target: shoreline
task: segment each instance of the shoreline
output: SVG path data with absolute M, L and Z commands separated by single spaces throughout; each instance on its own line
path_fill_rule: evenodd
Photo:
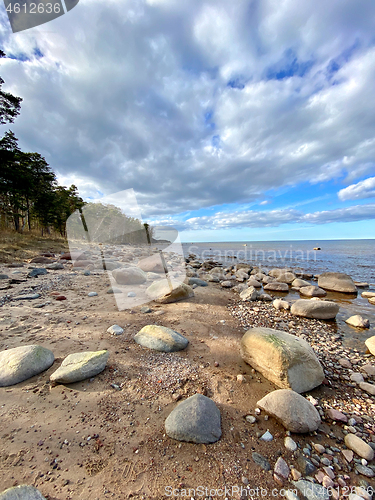
M 65 262 L 63 270 L 50 271 L 47 275 L 26 280 L 27 267 L 14 269 L 1 266 L 1 272 L 21 271 L 12 278 L 21 281 L 5 291 L 12 298 L 24 290 L 41 293 L 41 297 L 35 300 L 5 301 L 0 309 L 1 349 L 37 343 L 53 350 L 56 359 L 52 368 L 15 386 L 0 388 L 1 399 L 0 418 L 3 430 L 0 453 L 0 483 L 3 489 L 19 484 L 33 484 L 48 498 L 55 500 L 83 498 L 135 498 L 154 499 L 167 498 L 165 488 L 170 485 L 181 490 L 202 485 L 212 488 L 236 485 L 248 489 L 262 486 L 268 491 L 286 489 L 295 490 L 292 473 L 297 477 L 307 459 L 312 461 L 317 471 L 301 474 L 320 484 L 314 476 L 328 466 L 334 475 L 332 487 L 337 491 L 350 486 L 369 488 L 374 479 L 355 473 L 356 465 L 362 465 L 357 455 L 348 463 L 342 453 L 345 433 L 353 431 L 375 447 L 374 398 L 363 392 L 350 378 L 350 370 L 339 363 L 339 359 L 347 358 L 355 372 L 366 373 L 360 368 L 368 363 L 375 367 L 374 356 L 352 350 L 342 344 L 344 336 L 339 334 L 331 322 L 295 317 L 290 312 L 275 309 L 270 302 L 242 302 L 237 294 L 215 282 L 194 288 L 195 297 L 170 304 L 150 303 L 151 313 L 140 313 L 141 306 L 119 312 L 112 294 L 107 293 L 110 282 L 105 271 L 92 270 L 89 275 Z M 256 413 L 257 401 L 277 387 L 240 358 L 239 343 L 247 328 L 260 323 L 303 337 L 312 345 L 324 368 L 327 382 L 306 394 L 314 399 L 323 422 L 315 433 L 291 434 L 298 447 L 295 453 L 285 448 L 284 441 L 288 434 L 283 426 L 263 411 Z M 164 421 L 179 401 L 199 392 L 212 398 L 221 411 L 223 437 L 214 444 L 200 445 L 176 441 L 165 435 Z M 68 353 L 108 348 L 110 356 L 106 369 L 91 380 L 65 385 L 50 386 L 48 377 Z M 186 350 L 168 354 L 152 351 L 134 343 L 134 335 L 146 324 L 157 324 L 172 328 L 188 338 L 189 344 Z M 273 469 L 280 454 L 291 469 L 289 479 L 278 483 L 273 474 L 254 462 L 253 452 L 262 456 Z M 332 408 L 358 420 L 349 431 L 347 423 L 333 421 L 327 414 Z M 125 328 L 122 336 L 112 336 L 105 331 L 115 323 Z M 267 443 L 259 438 L 268 430 L 274 439 Z M 63 301 L 56 301 L 50 292 L 58 292 L 67 298 Z M 313 444 L 321 444 L 326 451 L 318 453 Z M 246 421 L 247 414 L 255 418 L 254 424 Z M 88 297 L 88 291 L 96 291 L 98 296 Z M 367 381 L 374 382 L 375 376 L 367 374 Z M 237 375 L 244 375 L 241 383 Z

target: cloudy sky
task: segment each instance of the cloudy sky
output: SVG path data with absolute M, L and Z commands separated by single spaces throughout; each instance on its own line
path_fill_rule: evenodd
M 127 189 L 134 188 L 144 220 L 175 225 L 185 241 L 198 241 L 375 238 L 375 0 L 233 0 L 82 0 L 68 14 L 43 25 L 13 35 L 3 5 L 1 9 L 1 47 L 9 57 L 0 64 L 6 90 L 24 98 L 21 115 L 11 127 L 24 150 L 40 152 L 57 173 L 61 184 L 76 184 L 85 200 L 94 199 Z

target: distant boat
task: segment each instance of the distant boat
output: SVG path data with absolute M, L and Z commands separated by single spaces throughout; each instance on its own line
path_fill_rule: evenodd
M 248 245 L 246 244 L 242 245 L 246 247 Z
M 315 251 L 320 250 L 322 249 L 319 247 L 314 247 L 313 251 L 314 250 L 317 250 Z

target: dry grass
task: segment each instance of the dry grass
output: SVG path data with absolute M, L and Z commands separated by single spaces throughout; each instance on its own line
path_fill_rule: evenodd
M 40 231 L 20 233 L 8 231 L 0 231 L 0 262 L 3 263 L 18 262 L 33 258 L 41 253 L 46 252 L 59 253 L 68 250 L 68 244 L 66 239 L 58 235 L 41 236 Z

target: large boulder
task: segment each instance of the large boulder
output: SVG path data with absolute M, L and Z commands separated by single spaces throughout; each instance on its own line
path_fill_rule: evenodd
M 257 406 L 278 420 L 289 432 L 300 433 L 312 432 L 318 429 L 321 422 L 320 415 L 312 403 L 299 394 L 292 390 L 284 389 L 280 389 L 270 393 L 257 402 Z
M 325 297 L 328 293 L 323 289 L 317 286 L 313 285 L 308 285 L 310 286 L 304 286 L 299 289 L 299 293 L 304 296 L 311 297 Z
M 129 267 L 127 268 L 121 268 L 113 270 L 112 274 L 117 283 L 123 285 L 129 285 L 140 284 L 144 283 L 147 279 L 147 275 L 144 271 L 137 267 Z
M 186 348 L 189 342 L 186 338 L 177 332 L 169 328 L 156 325 L 146 325 L 135 335 L 134 339 L 137 344 L 159 351 L 170 352 L 178 351 Z
M 240 294 L 240 298 L 244 301 L 255 301 L 258 297 L 258 293 L 254 286 L 250 286 L 242 291 Z
M 38 345 L 30 345 L 28 346 L 23 346 L 0 352 L 0 387 L 4 387 L 14 385 L 34 376 L 48 369 L 54 362 L 54 353 L 48 349 Z
M 280 273 L 278 277 L 277 276 L 277 281 L 283 283 L 292 284 L 292 282 L 296 280 L 296 276 L 294 273 L 287 271 L 286 272 Z
M 195 394 L 179 404 L 170 414 L 165 421 L 165 429 L 168 436 L 176 440 L 197 443 L 212 443 L 218 441 L 221 436 L 221 417 L 220 412 L 215 403 L 209 398 L 200 394 Z
M 161 258 L 160 254 L 156 254 L 149 257 L 143 259 L 138 262 L 137 266 L 142 270 L 146 272 L 163 273 L 165 273 L 164 267 Z
M 20 485 L 18 486 L 12 487 L 0 493 L 0 500 L 46 500 L 44 496 L 37 489 L 32 486 L 26 485 Z
M 328 272 L 319 275 L 318 282 L 318 286 L 326 290 L 334 291 L 338 292 L 347 293 L 357 293 L 357 288 L 354 283 L 351 277 L 344 273 Z
M 290 389 L 300 393 L 310 390 L 320 385 L 324 378 L 324 373 L 321 365 L 312 348 L 305 340 L 285 332 L 261 327 L 249 329 L 242 338 L 241 343 L 241 355 L 244 360 L 254 368 L 260 372 L 269 380 L 281 388 Z
M 308 318 L 329 320 L 335 318 L 339 310 L 339 305 L 334 302 L 330 301 L 315 300 L 305 299 L 299 299 L 292 305 L 291 309 L 291 313 L 294 315 Z
M 365 344 L 370 353 L 374 355 L 375 357 L 375 336 L 373 336 L 369 338 L 365 341 Z
M 194 291 L 190 286 L 175 280 L 171 280 L 172 290 L 167 280 L 163 279 L 155 282 L 147 288 L 146 292 L 149 298 L 159 303 L 171 303 L 190 298 L 194 296 Z
M 287 283 L 281 282 L 271 282 L 264 286 L 264 290 L 269 291 L 289 292 L 289 287 Z
M 76 353 L 68 355 L 63 361 L 61 365 L 50 377 L 50 382 L 57 383 L 67 384 L 81 381 L 96 375 L 104 370 L 110 353 L 106 350 L 100 351 Z

